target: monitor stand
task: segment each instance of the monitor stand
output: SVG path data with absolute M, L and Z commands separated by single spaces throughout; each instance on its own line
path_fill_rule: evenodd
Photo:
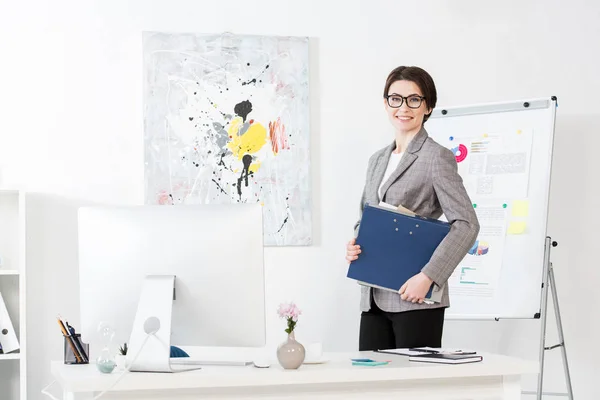
M 129 371 L 144 372 L 178 372 L 184 370 L 200 369 L 196 366 L 187 366 L 183 368 L 179 366 L 172 368 L 170 362 L 172 311 L 175 286 L 175 275 L 148 275 L 143 283 L 136 313 L 127 351 L 126 362 Z

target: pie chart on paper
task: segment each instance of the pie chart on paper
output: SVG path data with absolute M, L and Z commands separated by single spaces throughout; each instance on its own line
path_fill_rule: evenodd
M 487 254 L 489 250 L 489 244 L 486 242 L 481 241 L 476 241 L 469 251 L 468 250 L 468 254 L 477 256 L 481 256 Z
M 463 144 L 459 144 L 458 146 L 451 149 L 451 150 L 455 156 L 457 162 L 459 163 L 465 160 L 467 156 L 468 151 L 466 146 Z

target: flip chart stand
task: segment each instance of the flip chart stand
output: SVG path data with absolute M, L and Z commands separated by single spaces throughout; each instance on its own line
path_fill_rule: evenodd
M 556 286 L 552 263 L 550 260 L 550 253 L 551 247 L 559 246 L 556 241 L 552 241 L 550 237 L 546 237 L 545 245 L 544 264 L 544 270 L 542 288 L 541 317 L 541 332 L 539 356 L 540 366 L 540 372 L 538 377 L 537 396 L 537 400 L 541 400 L 543 394 L 550 394 L 568 397 L 569 400 L 573 400 L 573 394 L 563 331 Z M 544 363 L 545 352 L 561 347 L 562 358 L 566 384 L 567 388 L 567 393 L 543 393 Z M 559 339 L 559 343 L 551 346 L 546 346 L 546 328 L 548 305 L 548 295 L 549 289 L 551 289 Z

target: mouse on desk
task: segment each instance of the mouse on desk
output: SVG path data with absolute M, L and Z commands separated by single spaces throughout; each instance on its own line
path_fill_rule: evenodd
M 259 368 L 269 368 L 270 366 L 270 362 L 265 358 L 258 358 L 254 360 L 253 359 L 253 363 L 254 367 Z

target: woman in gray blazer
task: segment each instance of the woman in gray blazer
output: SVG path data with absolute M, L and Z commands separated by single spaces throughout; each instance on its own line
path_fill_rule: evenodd
M 403 285 L 398 293 L 361 286 L 361 313 L 359 350 L 372 350 L 428 346 L 441 347 L 445 308 L 449 306 L 447 280 L 476 240 L 479 230 L 479 224 L 471 202 L 458 172 L 456 160 L 452 151 L 442 146 L 429 137 L 423 125 L 435 107 L 437 99 L 435 84 L 430 75 L 421 68 L 400 66 L 391 72 L 386 81 L 383 96 L 384 105 L 395 132 L 395 141 L 371 156 L 368 163 L 366 182 L 360 205 L 361 213 L 365 203 L 378 204 L 382 201 L 395 206 L 401 205 L 420 215 L 437 219 L 443 214 L 451 225 L 450 232 L 440 244 L 420 273 L 412 277 Z M 442 303 L 424 304 L 424 298 L 432 283 L 443 288 Z M 350 262 L 360 256 L 361 250 L 353 238 L 347 245 L 346 260 Z M 354 226 L 356 234 L 360 221 Z

